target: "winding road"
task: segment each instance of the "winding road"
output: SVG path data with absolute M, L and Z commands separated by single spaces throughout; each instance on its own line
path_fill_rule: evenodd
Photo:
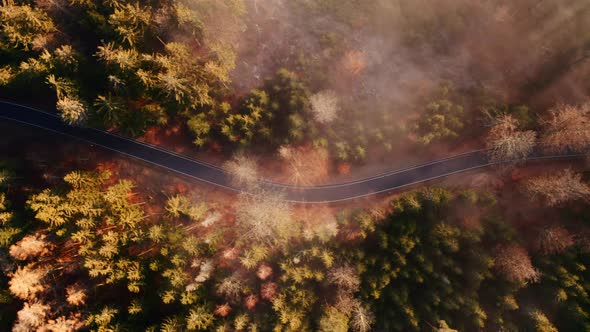
M 233 191 L 243 191 L 231 183 L 229 176 L 224 170 L 216 166 L 200 161 L 145 143 L 130 139 L 101 130 L 90 128 L 71 126 L 64 123 L 55 115 L 25 106 L 4 101 L 0 101 L 0 119 L 13 121 L 47 130 L 93 144 L 143 161 L 185 176 Z M 338 184 L 307 187 L 301 187 L 262 180 L 261 185 L 264 189 L 283 192 L 286 200 L 301 203 L 324 203 L 344 201 L 393 190 L 462 172 L 490 166 L 484 150 L 478 150 L 400 170 L 394 171 L 355 181 Z M 528 159 L 541 159 L 571 157 L 578 156 L 574 154 L 554 156 L 538 154 Z

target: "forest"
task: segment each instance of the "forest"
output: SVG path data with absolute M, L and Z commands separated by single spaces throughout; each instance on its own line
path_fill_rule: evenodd
M 76 139 L 0 118 L 0 331 L 154 331 L 274 331 L 366 332 L 371 331 L 590 331 L 590 128 L 590 4 L 584 0 L 302 0 L 280 1 L 234 0 L 2 0 L 0 7 L 0 101 L 44 110 L 57 116 L 66 126 L 103 131 L 169 151 L 225 173 L 236 192 L 182 176 L 171 170 Z M 305 187 L 340 186 L 472 151 L 482 151 L 487 166 L 439 179 L 424 181 L 337 203 L 307 204 L 288 201 L 285 192 L 269 190 L 266 182 Z

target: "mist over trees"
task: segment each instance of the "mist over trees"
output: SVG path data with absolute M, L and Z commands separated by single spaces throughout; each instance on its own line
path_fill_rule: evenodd
M 202 150 L 264 147 L 273 151 L 286 144 L 307 144 L 326 149 L 333 161 L 363 163 L 374 154 L 385 155 L 399 146 L 453 144 L 461 137 L 478 133 L 477 113 L 480 91 L 503 103 L 543 105 L 531 111 L 527 121 L 513 114 L 528 134 L 530 118 L 539 117 L 546 133 L 538 136 L 548 150 L 580 149 L 585 142 L 583 131 L 570 125 L 577 135 L 563 135 L 563 117 L 574 115 L 563 106 L 546 116 L 541 112 L 562 99 L 546 101 L 536 89 L 553 96 L 564 91 L 563 86 L 578 86 L 562 98 L 570 106 L 581 102 L 585 86 L 573 72 L 576 67 L 583 77 L 585 34 L 571 31 L 586 31 L 585 10 L 578 0 L 537 2 L 521 0 L 508 4 L 458 0 L 434 5 L 424 1 L 318 1 L 263 2 L 250 0 L 201 2 L 178 0 L 143 4 L 120 1 L 111 2 L 39 1 L 33 3 L 5 0 L 0 8 L 2 23 L 0 31 L 0 84 L 20 96 L 26 91 L 23 87 L 34 86 L 40 99 L 51 101 L 66 123 L 104 127 L 137 137 L 154 128 L 183 128 L 191 137 L 195 147 Z M 514 134 L 496 152 L 508 153 L 510 142 L 530 142 L 530 137 Z M 516 51 L 500 54 L 500 40 Z M 564 78 L 559 82 L 558 64 L 563 62 Z
M 0 5 L 0 97 L 54 111 L 66 124 L 99 128 L 165 145 L 187 154 L 206 153 L 227 172 L 231 185 L 248 193 L 221 193 L 192 183 L 164 186 L 139 173 L 116 172 L 117 162 L 103 158 L 76 172 L 67 141 L 49 150 L 69 154 L 63 162 L 38 166 L 23 140 L 6 140 L 0 147 L 20 156 L 14 167 L 0 163 L 0 331 L 356 331 L 590 331 L 590 248 L 588 223 L 590 190 L 587 167 L 575 162 L 563 170 L 549 161 L 524 170 L 525 161 L 538 153 L 558 155 L 587 153 L 590 146 L 590 65 L 590 7 L 585 0 L 445 1 L 421 0 L 292 0 L 288 1 L 220 0 L 129 1 L 125 0 L 1 0 Z M 333 180 L 330 175 L 360 176 L 382 166 L 401 165 L 426 157 L 485 148 L 490 161 L 511 172 L 484 172 L 480 178 L 449 178 L 444 187 L 429 186 L 345 203 L 308 207 L 285 202 L 280 192 L 267 191 L 262 182 L 276 171 L 280 181 L 307 186 Z

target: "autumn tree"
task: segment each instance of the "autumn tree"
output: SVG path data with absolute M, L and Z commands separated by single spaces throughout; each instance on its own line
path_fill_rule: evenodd
M 536 138 L 536 134 L 532 131 L 518 131 L 519 124 L 516 119 L 509 115 L 503 115 L 493 121 L 495 122 L 489 132 L 486 141 L 489 156 L 491 163 L 516 162 L 526 159 L 532 152 L 535 146 Z
M 541 142 L 544 148 L 553 153 L 576 152 L 584 152 L 590 145 L 590 130 L 588 130 L 590 123 L 589 115 L 590 109 L 590 103 L 579 106 L 560 104 L 549 111 L 549 115 L 542 123 L 544 132 L 541 138 Z
M 23 307 L 18 313 L 18 319 L 16 323 L 13 328 L 13 332 L 23 332 L 36 330 L 40 330 L 44 326 L 46 322 L 46 318 L 47 314 L 50 309 L 49 306 L 40 302 L 25 302 Z
M 557 225 L 544 228 L 539 233 L 536 246 L 542 253 L 547 254 L 551 254 L 562 253 L 575 244 L 574 237 L 562 226 Z
M 530 257 L 525 249 L 518 245 L 509 245 L 498 248 L 497 253 L 494 259 L 494 265 L 495 269 L 509 280 L 518 283 L 535 282 L 539 280 L 539 272 L 532 264 Z
M 559 205 L 570 201 L 587 199 L 590 194 L 590 189 L 586 183 L 582 180 L 582 176 L 569 168 L 556 174 L 540 176 L 529 179 L 524 183 L 524 187 L 527 193 L 533 198 L 540 198 L 551 206 Z
M 10 255 L 16 259 L 21 260 L 25 260 L 36 257 L 46 252 L 48 245 L 44 235 L 37 234 L 33 235 L 28 235 L 10 247 L 9 251 Z

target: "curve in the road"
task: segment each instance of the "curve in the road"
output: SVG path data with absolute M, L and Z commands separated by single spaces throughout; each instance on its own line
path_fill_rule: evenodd
M 0 118 L 44 129 L 103 147 L 189 177 L 233 191 L 243 191 L 231 183 L 229 175 L 222 169 L 216 166 L 200 161 L 145 143 L 130 139 L 101 130 L 67 125 L 58 117 L 52 114 L 14 103 L 0 101 Z M 364 179 L 345 183 L 307 187 L 302 187 L 277 183 L 270 181 L 260 181 L 263 189 L 281 191 L 287 201 L 306 203 L 324 203 L 350 200 L 366 196 L 390 191 L 423 182 L 491 165 L 483 149 L 470 152 L 396 171 L 389 172 Z M 568 155 L 552 156 L 538 155 L 529 159 L 559 158 L 575 156 L 577 155 Z

